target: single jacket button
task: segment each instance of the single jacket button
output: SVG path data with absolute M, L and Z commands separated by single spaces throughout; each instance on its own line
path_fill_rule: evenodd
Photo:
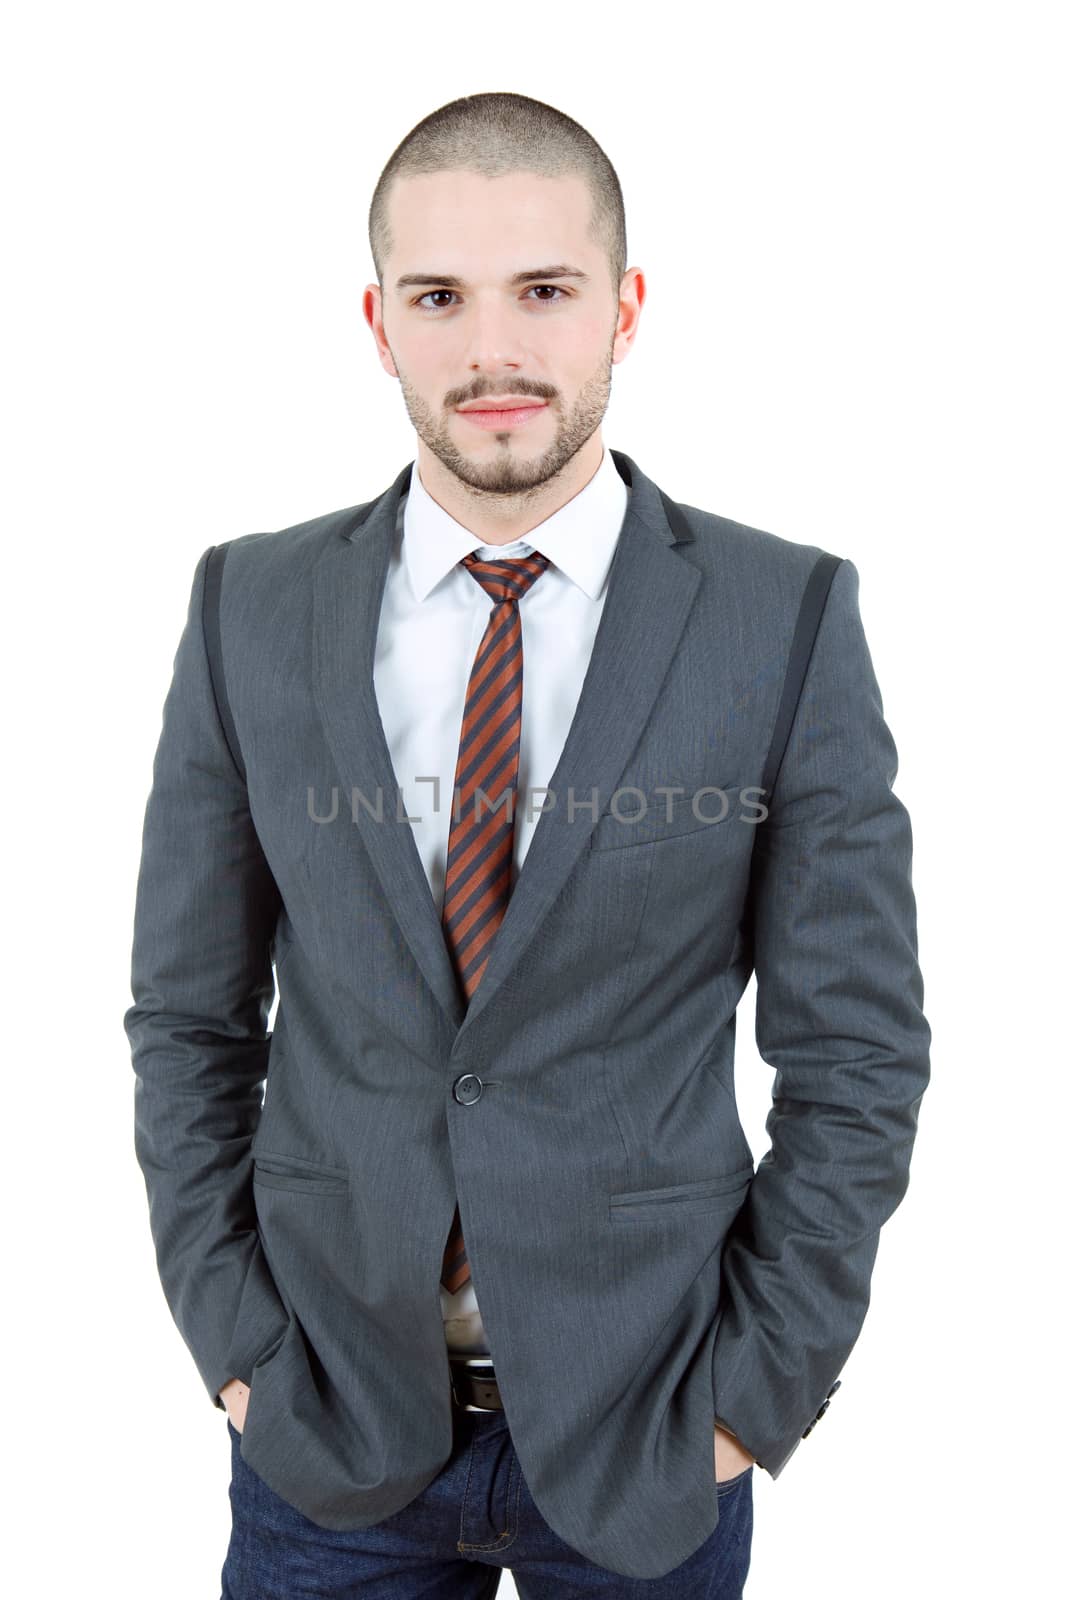
M 478 1075 L 473 1073 L 468 1073 L 458 1077 L 453 1086 L 453 1096 L 459 1103 L 468 1105 L 477 1102 L 481 1095 L 483 1086 L 482 1081 Z

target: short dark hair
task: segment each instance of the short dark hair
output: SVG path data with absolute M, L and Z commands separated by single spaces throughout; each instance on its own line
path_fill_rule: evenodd
M 617 298 L 626 266 L 627 245 L 623 196 L 616 171 L 596 140 L 578 122 L 546 103 L 515 93 L 484 93 L 457 98 L 429 114 L 410 131 L 390 156 L 375 187 L 369 211 L 370 246 L 379 286 L 384 288 L 383 264 L 394 246 L 387 219 L 387 201 L 395 180 L 402 177 L 448 171 L 466 170 L 491 177 L 525 170 L 548 177 L 584 176 L 592 196 L 591 235 L 607 254 L 613 291 Z

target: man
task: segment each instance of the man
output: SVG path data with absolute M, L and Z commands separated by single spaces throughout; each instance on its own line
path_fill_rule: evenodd
M 234 1531 L 222 1578 L 226 1595 L 391 1593 L 492 1594 L 505 1566 L 528 1597 L 612 1591 L 605 1574 L 646 1580 L 649 1596 L 740 1595 L 749 1563 L 754 1462 L 776 1478 L 826 1405 L 865 1316 L 880 1228 L 902 1199 L 930 1060 L 910 876 L 911 822 L 891 788 L 897 760 L 862 628 L 854 564 L 673 501 L 601 435 L 612 370 L 632 349 L 646 290 L 640 269 L 626 269 L 625 217 L 615 172 L 589 133 L 540 101 L 497 93 L 456 100 L 422 121 L 390 157 L 370 206 L 376 281 L 363 301 L 383 369 L 399 381 L 419 454 L 373 502 L 206 551 L 197 566 L 146 807 L 127 1026 L 136 1074 L 136 1137 L 165 1293 L 211 1398 L 230 1415 Z M 732 1092 L 734 1011 L 754 970 L 758 1049 L 775 1070 L 768 1151 L 755 1172 Z M 688 416 L 684 377 L 670 404 Z

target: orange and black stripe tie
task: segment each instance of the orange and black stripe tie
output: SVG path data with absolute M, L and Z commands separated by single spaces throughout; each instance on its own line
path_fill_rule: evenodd
M 485 970 L 496 931 L 503 920 L 513 884 L 514 825 L 521 727 L 523 660 L 519 601 L 549 564 L 548 558 L 536 551 L 528 557 L 496 560 L 465 556 L 461 562 L 494 602 L 472 669 L 467 688 L 454 783 L 442 912 L 443 928 L 456 974 L 468 1003 Z M 441 1284 L 454 1294 L 471 1276 L 457 1207 L 445 1250 Z

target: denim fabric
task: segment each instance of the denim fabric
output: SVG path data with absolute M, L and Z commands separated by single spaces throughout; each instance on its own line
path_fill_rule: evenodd
M 443 1471 L 407 1506 L 373 1526 L 339 1533 L 316 1525 L 272 1490 L 241 1457 L 240 1435 L 230 1422 L 232 1533 L 222 1572 L 222 1600 L 350 1600 L 484 1600 L 497 1594 L 502 1570 L 510 1570 L 520 1600 L 559 1600 L 595 1594 L 615 1600 L 740 1600 L 749 1567 L 753 1521 L 753 1467 L 707 1489 L 717 1495 L 719 1519 L 713 1534 L 686 1561 L 659 1579 L 631 1579 L 591 1563 L 551 1530 L 533 1502 L 518 1461 L 504 1413 L 456 1413 L 453 1453 Z

